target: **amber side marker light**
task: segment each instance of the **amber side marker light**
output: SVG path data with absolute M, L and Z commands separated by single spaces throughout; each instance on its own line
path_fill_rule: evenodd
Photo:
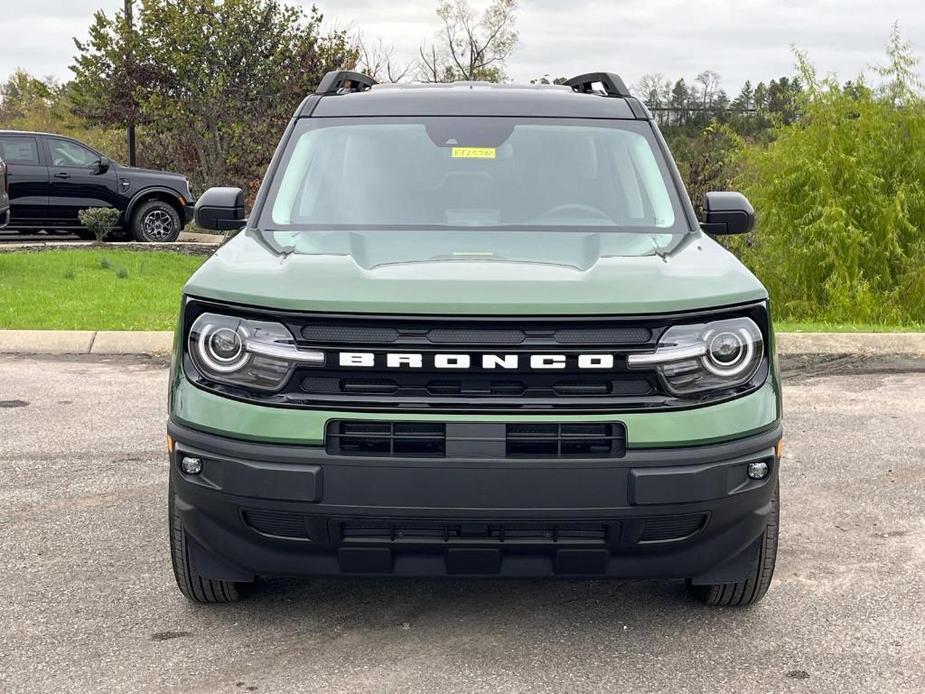
M 173 436 L 167 435 L 167 447 L 168 453 L 173 453 L 174 449 L 174 441 L 172 437 Z
M 783 441 L 781 438 L 775 445 L 775 453 L 777 458 L 780 459 L 782 458 L 783 445 Z

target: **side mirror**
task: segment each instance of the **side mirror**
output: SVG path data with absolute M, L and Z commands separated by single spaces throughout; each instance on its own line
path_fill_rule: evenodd
M 746 233 L 753 229 L 755 222 L 755 212 L 748 200 L 740 192 L 710 192 L 705 195 L 703 211 L 704 220 L 701 224 L 701 228 L 706 232 L 713 235 L 726 235 Z
M 103 155 L 96 163 L 95 166 L 95 174 L 101 174 L 105 173 L 111 168 L 111 160 Z
M 244 192 L 240 189 L 229 187 L 214 187 L 207 190 L 198 200 L 195 206 L 195 223 L 201 228 L 218 231 L 238 230 L 246 224 Z

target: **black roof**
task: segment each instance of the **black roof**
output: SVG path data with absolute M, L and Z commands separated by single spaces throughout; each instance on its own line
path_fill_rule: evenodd
M 330 95 L 309 97 L 300 109 L 299 116 L 326 117 L 376 116 L 510 116 L 535 117 L 632 119 L 645 116 L 638 102 L 632 105 L 627 97 L 578 92 L 567 86 L 551 85 L 522 86 L 476 82 L 459 82 L 446 84 L 420 84 L 374 85 L 364 90 Z

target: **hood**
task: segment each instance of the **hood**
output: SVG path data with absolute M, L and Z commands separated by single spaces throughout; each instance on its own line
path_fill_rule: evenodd
M 687 236 L 668 253 L 662 252 L 654 237 L 640 234 L 571 234 L 567 247 L 553 238 L 521 233 L 518 250 L 500 235 L 488 236 L 483 232 L 460 251 L 459 237 L 441 249 L 441 234 L 430 233 L 431 242 L 383 232 L 367 235 L 339 232 L 335 235 L 306 234 L 307 241 L 296 241 L 285 255 L 271 251 L 253 230 L 244 230 L 220 248 L 191 278 L 184 289 L 187 295 L 248 305 L 311 312 L 488 315 L 611 315 L 653 313 L 708 308 L 764 299 L 768 295 L 761 284 L 734 256 L 699 231 Z
M 186 177 L 181 174 L 174 172 L 160 170 L 156 170 L 139 167 L 133 167 L 119 164 L 118 169 L 123 172 L 134 174 L 171 179 L 178 179 L 182 181 L 186 180 Z

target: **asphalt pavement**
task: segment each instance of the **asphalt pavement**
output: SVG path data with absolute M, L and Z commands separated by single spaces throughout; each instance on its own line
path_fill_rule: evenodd
M 924 692 L 925 680 L 925 374 L 915 362 L 875 368 L 841 363 L 833 365 L 786 369 L 785 457 L 782 470 L 782 532 L 777 574 L 765 601 L 750 610 L 710 609 L 688 600 L 682 584 L 666 582 L 400 580 L 267 580 L 246 603 L 214 607 L 193 606 L 177 592 L 170 569 L 166 524 L 165 400 L 167 375 L 165 361 L 122 357 L 0 357 L 0 690 L 14 692 L 577 692 Z

